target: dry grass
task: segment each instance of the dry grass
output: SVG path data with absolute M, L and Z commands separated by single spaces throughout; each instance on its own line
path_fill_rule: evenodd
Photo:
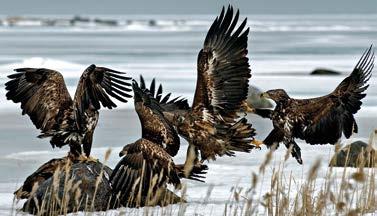
M 313 164 L 306 176 L 302 179 L 295 179 L 291 172 L 287 171 L 286 166 L 286 162 L 290 154 L 288 150 L 285 158 L 278 165 L 272 165 L 273 151 L 269 151 L 259 168 L 259 173 L 251 173 L 250 186 L 246 188 L 236 186 L 232 187 L 230 196 L 228 200 L 224 205 L 223 215 L 323 215 L 335 214 L 340 215 L 359 215 L 370 213 L 377 212 L 376 168 L 365 168 L 366 162 L 371 160 L 371 158 L 365 158 L 360 153 L 359 164 L 357 168 L 349 168 L 345 167 L 341 168 L 328 167 L 325 177 L 318 177 L 322 161 L 318 160 Z M 64 181 L 65 187 L 63 200 L 56 196 L 57 185 L 50 189 L 52 199 L 44 200 L 43 208 L 48 209 L 49 215 L 63 214 L 67 214 L 67 209 L 65 206 L 72 197 L 77 204 L 86 203 L 85 216 L 94 209 L 92 204 L 88 206 L 88 202 L 78 189 L 78 183 L 73 182 L 68 178 Z M 192 204 L 184 203 L 157 208 L 150 208 L 128 209 L 122 208 L 117 210 L 116 215 L 128 215 L 132 214 L 141 215 L 186 215 L 188 205 L 197 205 L 194 210 L 199 214 L 206 207 L 210 200 L 213 187 L 214 186 L 210 185 L 206 195 L 201 203 Z M 270 185 L 268 191 L 260 192 L 258 188 L 261 184 L 266 184 Z M 181 192 L 184 199 L 187 190 L 184 186 Z M 114 211 L 110 212 L 104 212 L 100 215 L 114 215 Z M 265 174 L 267 171 L 272 173 L 271 178 L 266 178 Z M 59 185 L 56 174 L 54 177 L 54 184 Z M 43 215 L 47 211 L 40 211 L 37 215 Z M 66 166 L 65 172 L 70 172 Z M 12 210 L 12 214 L 18 213 Z M 102 181 L 99 177 L 98 182 Z

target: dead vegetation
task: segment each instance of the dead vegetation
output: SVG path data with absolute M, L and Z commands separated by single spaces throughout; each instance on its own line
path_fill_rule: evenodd
M 288 151 L 286 156 L 280 163 L 272 165 L 273 151 L 269 151 L 266 155 L 265 159 L 261 164 L 257 173 L 252 172 L 249 187 L 241 187 L 233 186 L 228 200 L 224 205 L 223 215 L 327 215 L 331 214 L 346 215 L 360 215 L 377 211 L 377 206 L 376 169 L 372 168 L 367 168 L 370 161 L 374 162 L 374 158 L 365 158 L 364 154 L 360 154 L 359 161 L 357 168 L 342 167 L 344 168 L 327 167 L 325 177 L 319 177 L 318 174 L 324 162 L 318 160 L 313 164 L 304 178 L 300 179 L 296 179 L 286 168 L 286 162 L 290 154 Z M 53 176 L 54 186 L 45 192 L 51 194 L 40 206 L 36 215 L 48 215 L 67 214 L 67 205 L 72 199 L 79 206 L 83 203 L 86 205 L 84 210 L 78 208 L 74 211 L 83 211 L 85 215 L 89 212 L 93 212 L 93 201 L 88 201 L 79 189 L 79 182 L 74 183 L 68 177 L 64 182 L 64 195 L 62 198 L 56 195 L 58 187 L 60 183 L 57 179 L 57 174 Z M 203 208 L 206 208 L 211 199 L 211 193 L 214 186 L 209 186 L 207 194 L 201 203 L 188 203 L 182 202 L 179 204 L 166 206 L 159 208 L 149 208 L 149 207 L 133 209 L 121 208 L 117 209 L 117 214 L 154 215 L 186 215 L 188 205 L 199 205 L 195 210 L 199 216 Z M 260 194 L 259 187 L 262 183 L 270 185 L 269 189 Z M 184 186 L 181 191 L 181 198 L 185 199 L 186 193 L 186 189 Z M 105 212 L 100 215 L 113 215 L 115 211 Z M 68 165 L 61 169 L 65 172 L 69 172 Z M 271 178 L 266 178 L 266 172 L 271 172 Z M 98 178 L 96 186 L 98 186 L 103 174 Z M 18 214 L 13 208 L 12 214 Z M 111 209 L 109 202 L 108 209 Z

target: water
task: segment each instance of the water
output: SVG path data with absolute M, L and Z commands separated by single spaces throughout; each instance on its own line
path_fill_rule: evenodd
M 46 67 L 60 71 L 65 77 L 69 91 L 73 94 L 80 75 L 87 66 L 93 63 L 126 72 L 137 80 L 141 73 L 148 80 L 155 76 L 163 85 L 166 92 L 172 92 L 177 96 L 183 96 L 192 100 L 196 79 L 196 60 L 207 30 L 215 16 L 171 16 L 153 16 L 112 17 L 120 21 L 135 20 L 131 25 L 122 25 L 113 27 L 103 26 L 48 27 L 44 26 L 12 27 L 0 27 L 0 86 L 4 85 L 7 75 L 11 73 L 13 68 L 22 67 Z M 264 90 L 275 88 L 285 88 L 292 97 L 302 98 L 319 96 L 331 92 L 342 79 L 350 73 L 365 49 L 371 44 L 377 44 L 377 15 L 351 15 L 306 15 L 302 16 L 288 15 L 249 15 L 248 19 L 251 32 L 249 36 L 249 56 L 253 76 L 250 83 Z M 21 117 L 19 106 L 5 100 L 5 89 L 0 88 L 0 113 L 1 118 L 0 143 L 3 149 L 0 155 L 0 213 L 6 214 L 9 210 L 12 202 L 11 193 L 28 174 L 49 159 L 65 155 L 66 149 L 58 149 L 52 150 L 47 141 L 36 139 L 37 133 L 27 117 Z M 231 185 L 249 185 L 251 171 L 256 171 L 266 152 L 266 149 L 248 154 L 241 154 L 235 158 L 222 158 L 211 164 L 206 184 L 189 182 L 188 196 L 190 201 L 198 203 L 205 195 L 205 190 L 210 183 L 216 186 L 213 192 L 211 204 L 220 213 L 223 209 L 223 203 L 228 199 Z M 93 155 L 101 159 L 105 150 L 110 146 L 116 154 L 123 145 L 140 137 L 139 125 L 131 102 L 127 104 L 119 104 L 122 109 L 116 112 L 103 112 L 95 135 Z M 377 76 L 375 71 L 361 110 L 356 116 L 361 131 L 355 138 L 366 139 L 372 129 L 376 127 L 377 99 Z M 327 161 L 333 150 L 332 146 L 305 146 L 303 150 L 304 166 L 299 166 L 292 158 L 288 166 L 300 179 L 316 158 L 321 157 Z M 330 76 L 316 77 L 307 75 L 318 66 L 342 71 L 342 76 Z M 253 116 L 252 121 L 258 130 L 259 138 L 263 138 L 271 128 L 270 122 Z M 185 153 L 185 142 L 176 160 L 183 161 Z M 108 164 L 113 167 L 118 160 L 115 153 Z M 276 156 L 276 161 L 283 156 L 285 151 L 281 147 Z M 150 19 L 157 19 L 156 26 L 147 24 Z

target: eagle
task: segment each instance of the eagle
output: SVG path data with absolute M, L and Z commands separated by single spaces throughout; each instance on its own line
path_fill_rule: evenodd
M 40 185 L 45 181 L 53 176 L 57 169 L 63 169 L 71 161 L 68 157 L 64 157 L 62 158 L 52 159 L 44 164 L 40 167 L 33 173 L 29 176 L 26 179 L 21 187 L 14 192 L 15 197 L 18 199 L 29 199 L 33 191 L 34 187 L 38 187 Z
M 251 73 L 250 67 L 247 56 L 248 52 L 247 47 L 249 28 L 245 29 L 247 18 L 236 28 L 239 17 L 239 11 L 234 13 L 233 7 L 229 6 L 225 12 L 224 7 L 211 26 L 204 41 L 204 44 L 198 55 L 197 66 L 197 80 L 195 93 L 193 102 L 190 108 L 186 100 L 175 99 L 171 104 L 166 97 L 162 98 L 162 87 L 156 90 L 155 97 L 160 100 L 161 106 L 169 106 L 164 110 L 164 115 L 169 122 L 175 126 L 179 134 L 188 141 L 189 145 L 184 169 L 187 176 L 196 165 L 200 166 L 205 160 L 212 160 L 225 155 L 234 156 L 235 152 L 249 152 L 256 146 L 252 144 L 255 131 L 245 118 L 239 118 L 239 111 L 247 109 L 246 100 L 248 92 L 248 84 Z M 155 84 L 152 82 L 150 89 L 153 95 L 155 89 Z M 145 84 L 141 81 L 141 86 L 145 89 Z M 201 161 L 198 160 L 200 151 Z M 175 102 L 179 101 L 179 107 Z
M 115 202 L 127 207 L 137 207 L 151 204 L 160 194 L 162 190 L 166 189 L 167 184 L 171 184 L 178 188 L 182 187 L 180 179 L 185 177 L 194 180 L 201 181 L 202 175 L 206 173 L 207 166 L 203 165 L 199 167 L 195 167 L 188 176 L 183 175 L 183 165 L 176 165 L 173 160 L 179 149 L 180 145 L 180 139 L 174 127 L 166 119 L 163 114 L 164 109 L 148 90 L 140 88 L 137 82 L 134 80 L 132 86 L 134 94 L 134 101 L 135 109 L 141 122 L 142 134 L 141 138 L 134 142 L 125 146 L 119 154 L 122 158 L 113 171 L 110 180 L 115 198 Z
M 110 97 L 114 98 L 122 102 L 126 103 L 128 98 L 132 97 L 128 92 L 132 91 L 130 82 L 131 78 L 125 76 L 125 73 L 102 67 L 98 67 L 92 63 L 83 73 L 79 81 L 73 101 L 70 95 L 65 84 L 63 77 L 58 71 L 42 68 L 23 68 L 15 69 L 16 73 L 8 76 L 10 80 L 5 84 L 7 92 L 6 95 L 7 99 L 21 104 L 22 114 L 27 114 L 30 118 L 35 127 L 41 131 L 39 138 L 49 138 L 52 147 L 61 147 L 67 145 L 70 147 L 69 156 L 72 159 L 87 159 L 90 155 L 93 138 L 93 133 L 98 121 L 101 105 L 106 108 L 111 109 L 117 106 Z
M 362 104 L 361 100 L 367 95 L 364 92 L 368 87 L 367 83 L 371 76 L 371 73 L 374 66 L 374 57 L 373 46 L 366 50 L 354 68 L 351 74 L 347 77 L 338 85 L 334 91 L 327 95 L 321 97 L 306 99 L 295 99 L 290 97 L 285 90 L 281 89 L 270 90 L 260 95 L 263 97 L 271 99 L 276 103 L 275 110 L 265 109 L 256 109 L 255 113 L 265 118 L 271 119 L 273 124 L 273 129 L 263 141 L 268 147 L 283 142 L 286 147 L 291 149 L 291 153 L 298 163 L 302 164 L 301 151 L 294 139 L 297 138 L 304 140 L 311 145 L 318 144 L 335 144 L 341 137 L 343 133 L 347 139 L 354 133 L 358 133 L 358 127 L 354 116 L 360 109 Z

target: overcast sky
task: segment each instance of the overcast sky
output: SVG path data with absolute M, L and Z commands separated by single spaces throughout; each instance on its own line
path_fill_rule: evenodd
M 1 0 L 0 14 L 7 15 L 38 14 L 133 14 L 217 14 L 221 6 L 231 3 L 236 7 L 241 9 L 241 13 L 254 14 L 286 14 L 325 13 L 329 14 L 336 13 L 370 13 L 377 14 L 377 0 L 231 0 L 233 1 L 225 0 Z

